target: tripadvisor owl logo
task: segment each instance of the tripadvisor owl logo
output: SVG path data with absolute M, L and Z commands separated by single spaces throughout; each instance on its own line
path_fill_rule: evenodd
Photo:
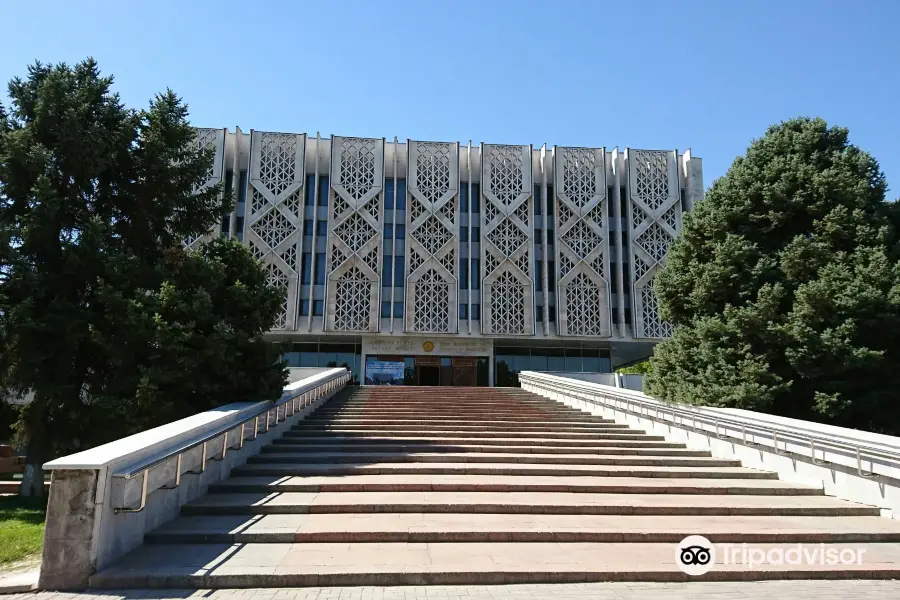
M 696 535 L 692 535 L 683 539 L 676 547 L 676 563 L 679 569 L 686 574 L 693 576 L 703 575 L 713 569 L 717 561 L 726 568 L 737 566 L 742 570 L 751 570 L 773 566 L 794 565 L 811 565 L 830 566 L 862 564 L 866 548 L 839 547 L 835 545 L 821 543 L 816 545 L 798 543 L 787 546 L 777 545 L 769 545 L 758 547 L 745 544 L 720 544 L 718 551 L 706 537 Z
M 712 569 L 715 563 L 715 549 L 711 542 L 706 538 L 702 536 L 693 535 L 685 538 L 676 546 L 676 563 L 681 571 L 692 576 L 697 576 L 705 574 Z

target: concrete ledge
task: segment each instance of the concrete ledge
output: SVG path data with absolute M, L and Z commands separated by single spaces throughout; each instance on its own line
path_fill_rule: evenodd
M 818 487 L 828 495 L 881 508 L 884 516 L 895 518 L 900 515 L 900 438 L 746 411 L 686 406 L 661 402 L 640 392 L 598 384 L 564 376 L 522 371 L 519 375 L 522 388 L 581 410 L 626 424 L 651 434 L 663 435 L 668 441 L 684 443 L 688 448 L 707 450 L 715 457 L 739 459 L 745 467 L 775 472 L 784 481 Z
M 265 445 L 311 413 L 346 385 L 350 375 L 345 368 L 327 370 L 288 385 L 278 402 L 236 403 L 172 423 L 80 453 L 52 461 L 43 467 L 52 473 L 39 586 L 43 589 L 65 590 L 86 588 L 89 576 L 140 545 L 145 533 L 178 516 L 182 505 L 205 494 L 209 486 L 228 477 L 232 468 L 243 464 Z M 267 419 L 271 425 L 258 424 L 241 427 L 241 423 L 266 410 L 277 411 L 278 419 Z M 205 468 L 199 473 L 203 447 L 191 447 L 211 435 L 218 436 L 207 443 Z M 175 486 L 178 453 L 182 453 L 180 482 Z M 145 484 L 147 489 L 145 506 L 139 510 L 141 498 Z M 290 409 L 298 405 L 303 407 L 293 414 Z
M 9 594 L 26 593 L 34 591 L 38 589 L 39 570 L 33 570 L 19 573 L 13 573 L 4 575 L 0 575 L 0 594 Z

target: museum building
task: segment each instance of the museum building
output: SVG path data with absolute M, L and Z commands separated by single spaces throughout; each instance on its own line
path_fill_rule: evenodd
M 420 141 L 264 132 L 198 128 L 197 144 L 215 148 L 215 158 L 206 187 L 223 182 L 223 193 L 235 197 L 235 209 L 210 235 L 236 236 L 265 264 L 271 282 L 286 288 L 286 300 L 271 335 L 292 345 L 286 356 L 290 367 L 347 365 L 360 383 L 423 385 L 516 385 L 518 371 L 608 372 L 617 366 L 648 356 L 655 343 L 671 334 L 671 326 L 660 319 L 651 284 L 682 224 L 682 215 L 703 197 L 702 161 L 687 151 L 592 148 Z M 184 240 L 190 249 L 209 237 Z

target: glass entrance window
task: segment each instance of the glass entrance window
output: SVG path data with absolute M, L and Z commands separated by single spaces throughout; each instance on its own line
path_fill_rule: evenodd
M 296 343 L 290 345 L 290 350 L 282 356 L 288 367 L 344 367 L 350 370 L 353 384 L 359 384 L 361 369 L 361 345 L 352 343 L 339 344 L 317 343 Z
M 519 387 L 518 373 L 525 370 L 550 372 L 597 373 L 611 373 L 611 363 L 608 349 L 599 348 L 539 348 L 497 347 L 495 351 L 495 385 L 499 387 Z
M 367 355 L 365 379 L 367 385 L 400 385 L 427 386 L 433 385 L 448 386 L 485 386 L 489 385 L 488 357 L 461 357 L 425 355 L 407 356 Z

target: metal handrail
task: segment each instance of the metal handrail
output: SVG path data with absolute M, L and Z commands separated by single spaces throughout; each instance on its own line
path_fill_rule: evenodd
M 110 477 L 129 480 L 139 475 L 143 476 L 140 505 L 136 508 L 115 508 L 113 512 L 141 512 L 146 506 L 148 491 L 149 474 L 152 469 L 176 458 L 176 470 L 175 481 L 172 485 L 162 486 L 158 489 L 175 489 L 181 484 L 183 458 L 184 454 L 199 447 L 203 447 L 199 469 L 184 472 L 184 474 L 202 474 L 206 468 L 206 463 L 210 460 L 222 461 L 229 449 L 240 449 L 244 446 L 246 425 L 254 421 L 253 436 L 250 441 L 257 439 L 260 429 L 260 419 L 265 418 L 263 433 L 268 432 L 271 426 L 282 422 L 317 399 L 346 384 L 351 378 L 350 373 L 346 371 L 336 377 L 324 381 L 310 389 L 283 394 L 282 398 L 239 423 L 226 425 L 200 439 L 171 450 L 161 456 L 139 465 L 126 472 L 113 473 Z M 222 437 L 222 451 L 218 457 L 210 457 L 207 452 L 208 443 Z M 238 429 L 240 433 L 237 443 L 228 444 L 228 436 Z M 273 424 L 271 420 L 273 410 L 275 418 Z M 288 414 L 288 404 L 292 410 Z
M 653 399 L 645 400 L 632 396 L 635 392 L 628 392 L 600 384 L 575 380 L 567 381 L 546 381 L 548 375 L 524 372 L 519 374 L 520 381 L 553 391 L 576 392 L 577 398 L 608 406 L 613 410 L 623 410 L 642 417 L 679 426 L 686 429 L 709 432 L 701 426 L 707 425 L 716 437 L 740 440 L 747 445 L 759 446 L 756 437 L 771 438 L 775 452 L 781 454 L 787 452 L 788 441 L 804 446 L 809 446 L 812 458 L 818 464 L 823 464 L 825 449 L 836 451 L 856 460 L 858 475 L 869 477 L 877 475 L 874 471 L 865 472 L 862 467 L 864 455 L 873 468 L 875 463 L 872 459 L 894 462 L 900 467 L 900 446 L 896 450 L 880 448 L 863 443 L 830 439 L 826 437 L 800 433 L 795 430 L 736 417 L 720 417 L 704 412 L 702 407 L 684 408 Z M 608 396 L 609 402 L 602 402 L 595 398 L 598 394 Z M 822 451 L 823 461 L 815 459 L 816 450 Z M 730 427 L 741 434 L 731 434 L 726 427 Z M 779 442 L 784 442 L 784 451 L 779 449 Z M 627 404 L 626 410 L 619 406 L 619 402 Z M 746 440 L 748 432 L 752 439 Z

